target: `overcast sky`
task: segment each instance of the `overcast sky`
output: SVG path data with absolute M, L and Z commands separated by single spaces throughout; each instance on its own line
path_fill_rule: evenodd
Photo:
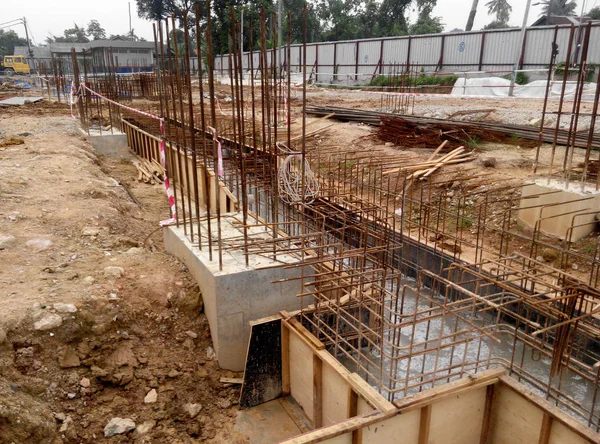
M 43 43 L 49 34 L 62 35 L 64 29 L 72 27 L 74 22 L 81 26 L 86 26 L 91 19 L 97 19 L 106 30 L 108 35 L 113 34 L 125 34 L 129 30 L 128 7 L 128 1 L 123 0 L 0 0 L 0 23 L 22 17 L 26 17 L 33 35 L 34 42 L 38 44 Z M 433 15 L 442 17 L 446 32 L 456 28 L 464 29 L 466 23 L 472 0 L 438 0 Z M 138 18 L 134 0 L 131 3 L 132 26 L 137 35 L 151 41 L 153 40 L 151 23 Z M 523 18 L 526 0 L 508 0 L 513 8 L 510 21 L 511 25 L 520 26 Z M 473 30 L 480 29 L 494 19 L 487 15 L 486 0 L 480 0 Z M 541 6 L 532 6 L 528 22 L 532 22 L 540 16 Z M 590 9 L 595 5 L 600 5 L 600 0 L 586 0 L 586 11 Z M 24 27 L 20 25 L 12 28 L 20 35 L 24 37 Z M 579 0 L 578 13 L 582 4 Z M 410 13 L 413 21 L 415 13 Z M 540 0 L 532 0 L 536 3 Z

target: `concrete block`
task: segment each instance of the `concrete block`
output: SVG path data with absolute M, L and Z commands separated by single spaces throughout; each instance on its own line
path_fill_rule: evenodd
M 544 179 L 523 187 L 518 216 L 519 222 L 533 229 L 539 221 L 541 231 L 548 235 L 555 236 L 563 240 L 568 239 L 575 241 L 590 234 L 596 228 L 596 217 L 600 212 L 600 192 L 596 191 L 594 187 L 587 186 L 582 190 L 581 184 L 577 182 L 566 188 L 564 182 L 554 180 L 549 182 Z
M 282 262 L 290 264 L 299 262 L 297 257 L 289 255 L 278 255 L 276 262 L 262 256 L 250 255 L 250 265 L 246 267 L 243 252 L 236 251 L 223 251 L 223 270 L 219 270 L 217 249 L 213 253 L 213 260 L 210 262 L 206 244 L 201 252 L 196 243 L 194 246 L 184 234 L 183 227 L 169 226 L 164 228 L 164 239 L 166 250 L 184 263 L 198 282 L 203 297 L 205 312 L 209 322 L 214 347 L 220 367 L 234 371 L 242 371 L 244 367 L 250 331 L 249 321 L 276 314 L 282 310 L 292 311 L 300 309 L 300 299 L 296 295 L 302 292 L 301 282 L 297 280 L 275 283 L 270 282 L 282 279 L 300 276 L 302 267 L 287 269 L 275 266 Z M 222 236 L 240 237 L 241 233 L 227 218 L 222 217 Z M 313 302 L 305 300 L 305 305 Z
M 129 150 L 126 134 L 120 133 L 110 134 L 110 132 L 99 135 L 97 131 L 89 135 L 84 133 L 87 138 L 91 143 L 93 147 L 98 154 L 110 157 L 120 157 L 128 159 L 135 157 Z

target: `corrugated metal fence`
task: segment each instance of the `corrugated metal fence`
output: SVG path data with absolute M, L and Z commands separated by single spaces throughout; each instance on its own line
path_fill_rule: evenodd
M 319 83 L 364 83 L 370 81 L 372 77 L 405 70 L 431 72 L 512 71 L 518 54 L 520 59 L 519 69 L 543 69 L 548 67 L 551 57 L 551 45 L 556 29 L 559 52 L 556 62 L 565 62 L 571 26 L 547 26 L 527 28 L 524 45 L 521 45 L 521 30 L 517 28 L 511 29 L 397 37 L 307 44 L 307 54 L 305 64 L 302 60 L 302 45 L 291 45 L 291 72 L 300 72 L 304 64 L 312 75 L 312 80 Z M 591 34 L 588 63 L 600 64 L 600 23 L 594 23 L 590 29 Z M 228 75 L 228 54 L 215 56 L 215 68 L 222 75 Z M 281 47 L 277 57 L 279 67 L 287 66 L 286 51 Z M 586 26 L 575 29 L 574 48 L 585 31 Z M 248 69 L 250 53 L 245 51 L 243 59 L 244 68 Z M 259 65 L 259 56 L 257 52 L 253 54 L 255 70 Z M 267 54 L 269 66 L 272 59 L 272 50 Z

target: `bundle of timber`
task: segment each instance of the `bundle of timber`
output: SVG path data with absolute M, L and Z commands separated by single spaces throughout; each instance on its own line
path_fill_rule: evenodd
M 545 127 L 541 129 L 533 126 L 471 121 L 467 122 L 456 120 L 441 119 L 410 115 L 403 115 L 373 111 L 327 106 L 307 107 L 307 114 L 318 116 L 325 116 L 333 114 L 330 118 L 346 121 L 359 122 L 375 126 L 380 126 L 384 117 L 399 118 L 420 125 L 432 125 L 440 128 L 444 125 L 450 125 L 454 130 L 463 129 L 467 131 L 474 129 L 480 130 L 486 133 L 490 132 L 503 133 L 504 143 L 517 144 L 522 147 L 535 146 L 540 142 L 552 143 L 556 141 L 560 146 L 569 144 L 582 148 L 587 148 L 588 144 L 594 149 L 600 149 L 600 135 L 595 133 L 589 138 L 589 129 L 585 129 L 574 134 L 570 134 L 568 129 Z
M 502 132 L 483 128 L 462 121 L 460 126 L 452 121 L 445 121 L 430 123 L 411 121 L 400 117 L 380 116 L 381 122 L 377 134 L 382 141 L 389 142 L 408 148 L 430 148 L 438 145 L 444 141 L 448 141 L 448 149 L 455 148 L 462 145 L 473 145 L 483 142 L 489 142 L 511 144 L 516 144 L 523 147 L 537 147 L 538 141 L 521 139 Z
M 132 161 L 133 165 L 135 166 L 138 171 L 138 180 L 146 183 L 155 184 L 162 184 L 164 179 L 164 171 L 161 165 L 154 161 L 150 161 L 146 159 L 142 158 L 137 159 Z
M 590 178 L 597 178 L 600 168 L 600 160 L 594 160 L 590 159 L 588 162 L 587 169 L 587 176 Z M 574 169 L 575 172 L 580 172 L 582 173 L 584 169 L 584 164 L 583 162 L 578 164 L 578 168 Z
M 465 148 L 461 146 L 436 159 L 434 158 L 441 152 L 442 152 L 448 143 L 448 141 L 443 141 L 426 161 L 404 167 L 387 170 L 382 174 L 386 175 L 403 171 L 409 173 L 406 177 L 409 188 L 416 179 L 424 180 L 444 166 L 458 164 L 475 160 L 476 156 L 471 152 L 465 152 Z

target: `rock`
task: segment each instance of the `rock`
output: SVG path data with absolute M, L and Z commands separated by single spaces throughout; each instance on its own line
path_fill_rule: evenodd
M 208 371 L 203 367 L 199 367 L 199 368 L 197 371 L 197 376 L 202 379 L 208 377 Z
M 72 416 L 66 416 L 65 420 L 63 421 L 61 426 L 59 430 L 60 433 L 64 433 L 67 431 L 68 427 L 73 421 L 71 417 Z
M 220 400 L 219 404 L 218 404 L 221 409 L 228 409 L 232 407 L 232 404 L 230 400 L 226 399 L 221 401 Z
M 115 417 L 110 420 L 107 424 L 104 429 L 104 436 L 108 438 L 114 436 L 118 434 L 124 434 L 130 432 L 136 428 L 135 422 L 131 419 L 127 418 L 123 419 L 124 418 Z
M 387 142 L 386 141 L 385 146 L 390 147 L 394 145 L 392 142 Z
M 58 412 L 56 413 L 53 414 L 53 415 L 56 420 L 60 422 L 64 422 L 65 421 L 67 417 L 64 413 Z
M 59 352 L 58 361 L 61 368 L 65 368 L 80 367 L 80 361 L 78 356 L 74 350 L 70 346 L 66 346 Z
M 197 339 L 198 337 L 198 335 L 194 332 L 190 330 L 189 330 L 185 332 L 186 335 L 193 339 Z
M 155 389 L 151 389 L 147 394 L 144 399 L 144 403 L 148 404 L 155 403 L 157 400 L 158 395 L 156 390 Z
M 91 384 L 91 383 L 89 379 L 84 377 L 80 381 L 80 386 L 84 388 L 89 388 Z
M 541 123 L 541 118 L 535 118 L 529 121 L 529 125 L 532 126 L 539 127 Z
M 579 266 L 575 263 L 573 263 L 572 262 L 571 267 L 573 270 L 578 270 Z M 1 330 L 0 333 L 0 343 L 2 342 L 1 337 Z
M 37 251 L 41 251 L 45 250 L 54 244 L 51 240 L 47 239 L 35 238 L 37 239 L 32 239 L 28 241 L 27 241 L 25 245 L 30 248 L 36 249 Z
M 38 331 L 50 330 L 56 328 L 60 327 L 62 324 L 62 316 L 52 313 L 46 313 L 36 322 L 34 324 L 34 329 Z
M 116 278 L 120 278 L 124 273 L 124 269 L 120 267 L 114 266 L 109 266 L 104 268 L 104 275 L 110 277 Z
M 536 258 L 536 260 L 540 262 L 544 262 L 544 258 L 540 255 L 539 254 Z
M 17 242 L 15 237 L 11 235 L 0 235 L 0 250 L 8 249 L 13 247 L 15 246 Z
M 545 248 L 542 252 L 541 257 L 547 262 L 551 262 L 555 261 L 558 257 L 558 253 L 556 250 L 549 248 Z
M 135 247 L 131 247 L 133 248 L 129 248 L 125 253 L 125 254 L 134 255 L 143 253 L 144 249 L 143 248 Z
M 84 278 L 82 282 L 86 285 L 89 286 L 94 284 L 95 283 L 95 279 L 91 276 L 88 276 Z
M 97 366 L 93 366 L 90 368 L 93 377 L 102 378 L 107 377 L 109 373 L 105 370 Z
M 94 237 L 99 235 L 100 233 L 100 229 L 95 227 L 84 227 L 82 231 L 82 236 L 87 236 Z
M 186 291 L 181 290 L 179 294 L 177 301 L 177 307 L 181 310 L 187 312 L 194 313 L 198 313 L 202 312 L 203 306 L 203 301 L 201 293 L 198 291 Z
M 202 404 L 190 403 L 186 403 L 188 404 L 183 405 L 183 410 L 188 414 L 191 419 L 195 418 L 200 412 L 202 408 Z
M 77 308 L 74 304 L 66 303 L 57 303 L 53 304 L 53 307 L 57 312 L 62 313 L 75 313 L 77 312 Z
M 0 329 L 0 344 L 4 343 L 5 339 L 6 341 L 6 336 L 7 336 L 5 331 L 1 328 Z
M 167 376 L 170 378 L 175 378 L 181 375 L 182 374 L 178 371 L 174 369 L 173 369 L 171 370 L 170 370 Z
M 216 358 L 216 354 L 212 346 L 208 346 L 207 349 L 206 355 L 208 360 L 212 360 Z
M 140 435 L 143 435 L 149 433 L 156 425 L 156 421 L 154 420 L 148 420 L 141 424 L 136 427 L 135 432 Z
M 497 166 L 497 161 L 495 157 L 490 157 L 482 160 L 482 165 L 486 168 L 496 168 Z

